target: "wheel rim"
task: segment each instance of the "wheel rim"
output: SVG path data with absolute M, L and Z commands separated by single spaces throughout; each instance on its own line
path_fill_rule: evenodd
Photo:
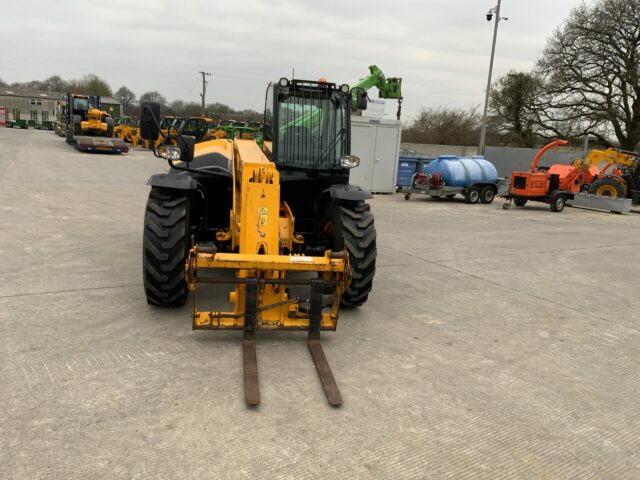
M 556 209 L 560 210 L 561 209 L 562 209 L 564 205 L 564 200 L 561 198 L 557 198 L 555 202 Z
M 485 194 L 485 200 L 488 202 L 492 200 L 494 196 L 493 191 L 491 190 L 487 190 Z
M 618 197 L 617 190 L 614 186 L 610 185 L 601 185 L 601 186 L 597 188 L 596 193 L 597 195 L 601 196 Z
M 476 202 L 479 198 L 479 195 L 477 191 L 473 190 L 475 191 L 471 191 L 469 197 L 470 195 L 470 199 L 472 202 Z

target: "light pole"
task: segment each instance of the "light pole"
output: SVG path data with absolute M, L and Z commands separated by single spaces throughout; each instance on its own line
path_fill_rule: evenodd
M 205 76 L 211 76 L 211 73 L 201 71 L 197 73 L 200 73 L 202 76 L 202 93 L 200 94 L 201 98 L 201 115 L 205 117 L 205 102 L 206 88 L 208 83 L 205 79 Z
M 500 17 L 501 0 L 498 0 L 496 7 L 490 9 L 486 15 L 487 21 L 491 21 L 495 15 L 493 37 L 489 69 L 486 92 L 482 122 L 481 127 L 480 139 L 478 151 L 478 155 L 484 155 L 485 151 L 486 124 L 487 120 L 488 108 L 494 59 L 498 25 L 501 20 L 508 20 L 508 17 Z

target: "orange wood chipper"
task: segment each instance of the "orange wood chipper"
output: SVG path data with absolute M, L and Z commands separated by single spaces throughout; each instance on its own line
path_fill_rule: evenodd
M 529 171 L 512 173 L 509 192 L 505 197 L 508 201 L 504 204 L 503 208 L 508 209 L 512 200 L 518 206 L 523 206 L 529 201 L 535 201 L 549 204 L 552 212 L 559 212 L 563 210 L 567 199 L 573 199 L 574 194 L 580 192 L 581 186 L 585 183 L 584 172 L 580 167 L 573 165 L 564 165 L 556 164 L 549 167 L 538 167 L 539 160 L 548 150 L 569 143 L 565 140 L 558 139 L 544 146 L 535 155 Z

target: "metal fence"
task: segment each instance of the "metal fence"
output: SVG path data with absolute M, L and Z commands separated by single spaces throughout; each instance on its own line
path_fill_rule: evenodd
M 485 158 L 491 162 L 496 167 L 499 176 L 506 177 L 510 176 L 513 171 L 523 171 L 528 169 L 538 149 L 532 148 L 489 147 L 486 147 L 485 154 Z M 540 160 L 539 166 L 549 166 L 553 164 L 571 164 L 575 159 L 583 156 L 583 152 L 580 150 L 569 151 L 565 150 L 551 151 L 544 154 Z
M 500 177 L 509 177 L 513 171 L 522 171 L 528 169 L 538 149 L 532 148 L 492 147 L 486 147 L 485 158 L 494 164 Z M 477 154 L 477 147 L 467 146 L 458 146 L 423 144 L 402 143 L 401 153 L 409 153 L 436 157 L 440 155 L 453 155 L 469 157 Z M 561 149 L 556 151 L 549 151 L 542 157 L 539 164 L 543 166 L 549 166 L 556 163 L 569 164 L 578 157 L 584 157 L 584 152 L 580 150 L 571 150 Z

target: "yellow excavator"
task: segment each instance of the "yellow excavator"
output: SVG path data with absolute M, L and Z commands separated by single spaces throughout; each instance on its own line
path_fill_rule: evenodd
M 148 304 L 167 307 L 184 304 L 191 293 L 193 299 L 192 316 L 193 329 L 243 331 L 245 403 L 255 406 L 260 403 L 255 342 L 257 330 L 302 330 L 308 332 L 307 343 L 328 402 L 334 406 L 342 404 L 342 398 L 320 343 L 320 331 L 336 331 L 340 307 L 356 307 L 365 303 L 371 290 L 375 273 L 376 239 L 374 219 L 366 200 L 372 198 L 370 192 L 349 184 L 349 170 L 359 165 L 359 158 L 350 155 L 350 86 L 320 81 L 291 80 L 283 78 L 267 87 L 264 124 L 280 126 L 265 131 L 264 151 L 255 140 L 237 138 L 212 140 L 196 144 L 195 137 L 180 134 L 172 145 L 167 141 L 153 153 L 169 161 L 170 172 L 152 176 L 148 183 L 151 187 L 146 211 L 143 244 L 143 279 Z M 195 300 L 202 284 L 230 284 L 232 288 L 228 295 L 229 308 L 201 310 Z M 141 137 L 154 142 L 160 130 L 160 106 L 146 102 L 141 105 Z

